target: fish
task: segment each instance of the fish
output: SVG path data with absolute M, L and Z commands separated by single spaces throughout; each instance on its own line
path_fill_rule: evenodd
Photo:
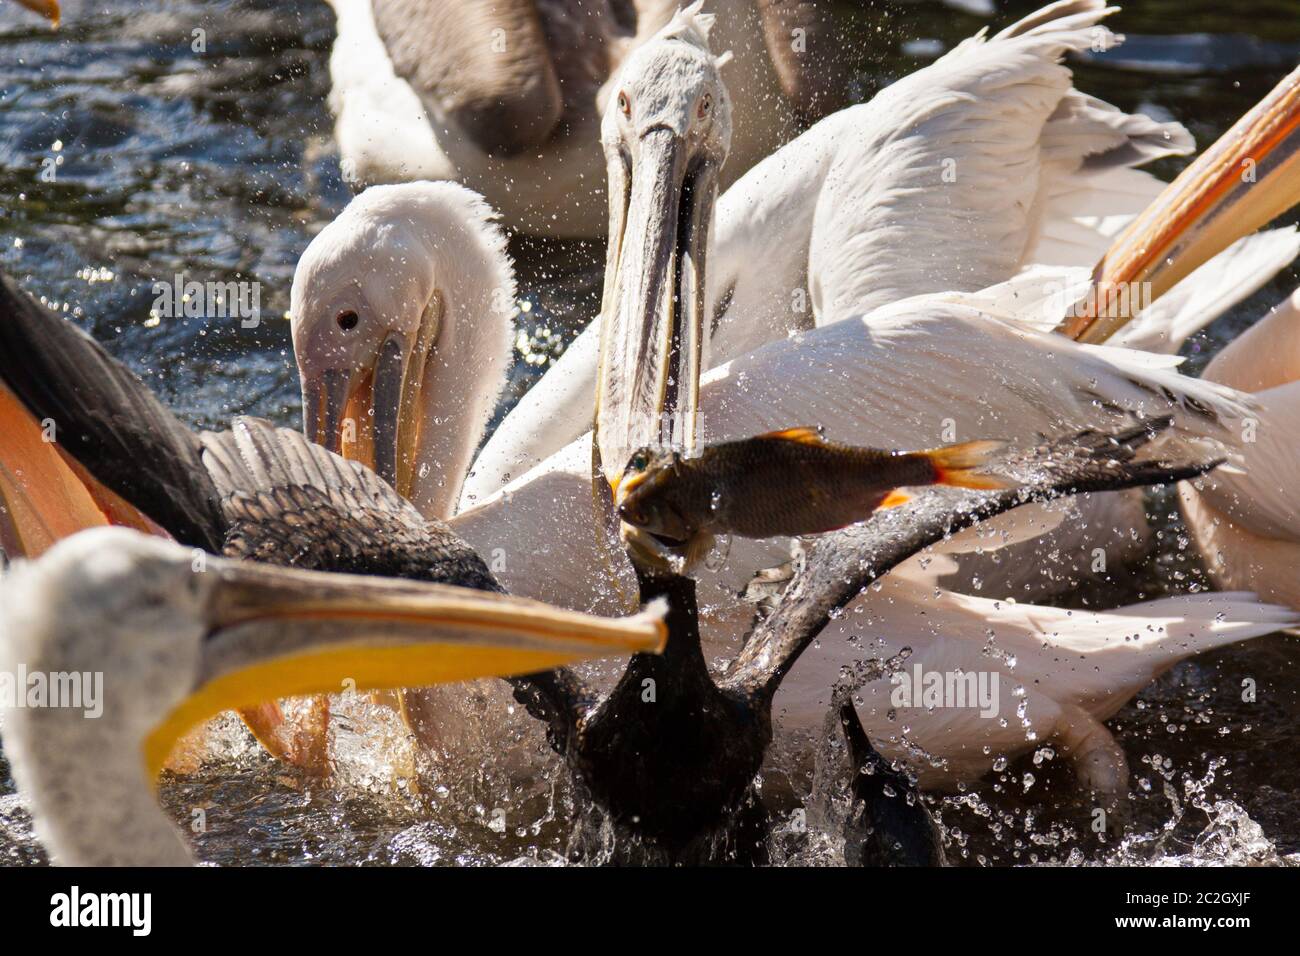
M 1009 443 L 989 440 L 973 441 L 920 451 L 901 452 L 846 445 L 826 440 L 816 427 L 797 427 L 706 447 L 697 457 L 686 457 L 678 452 L 641 449 L 631 457 L 615 491 L 619 517 L 629 526 L 657 537 L 662 543 L 683 545 L 701 536 L 732 535 L 747 538 L 794 537 L 824 533 L 863 521 L 879 509 L 897 506 L 910 499 L 900 488 L 940 485 L 983 490 L 1001 490 L 1019 486 L 1015 480 L 986 472 Z

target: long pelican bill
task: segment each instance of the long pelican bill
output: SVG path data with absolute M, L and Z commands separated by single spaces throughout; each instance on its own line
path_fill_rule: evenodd
M 1101 343 L 1128 321 L 1136 310 L 1123 303 L 1152 301 L 1226 247 L 1300 203 L 1300 67 L 1277 85 L 1269 94 L 1183 172 L 1119 236 L 1095 269 L 1090 294 L 1058 327 L 1058 331 L 1085 343 Z
M 681 136 L 666 126 L 652 126 L 637 139 L 634 162 L 620 149 L 611 150 L 609 165 L 611 224 L 603 303 L 594 446 L 605 478 L 615 490 L 629 456 L 644 446 L 690 449 L 694 446 L 699 380 L 703 362 L 703 274 L 708 225 L 717 188 L 717 163 L 703 157 L 691 157 Z
M 368 366 L 326 369 L 302 381 L 304 432 L 317 443 L 344 457 L 367 465 L 405 497 L 410 497 L 415 477 L 414 463 L 420 436 L 420 396 L 434 335 L 442 314 L 442 298 L 436 293 L 414 336 L 391 330 L 379 344 L 372 363 Z
M 209 557 L 204 575 L 215 575 L 206 603 L 205 635 L 196 686 L 147 737 L 144 757 L 153 780 L 176 742 L 189 729 L 224 710 L 250 708 L 266 700 L 335 692 L 342 689 L 381 690 L 531 673 L 601 657 L 661 651 L 667 636 L 660 609 L 653 609 L 625 618 L 606 618 L 563 610 L 533 600 L 446 585 L 314 572 Z M 188 550 L 175 559 L 190 561 Z
M 11 557 L 38 557 L 57 541 L 88 528 L 114 524 L 163 535 L 158 526 L 97 481 L 57 445 L 57 430 L 44 428 L 4 384 L 0 383 L 0 548 Z
M 17 0 L 19 5 L 40 15 L 50 21 L 53 27 L 57 28 L 60 24 L 61 12 L 58 0 Z

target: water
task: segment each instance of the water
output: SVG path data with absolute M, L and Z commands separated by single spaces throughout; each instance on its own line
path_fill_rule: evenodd
M 65 0 L 65 27 L 55 35 L 13 4 L 0 3 L 0 268 L 93 333 L 191 424 L 216 427 L 240 412 L 295 425 L 301 414 L 285 313 L 294 263 L 309 239 L 346 204 L 326 103 L 332 14 L 323 2 L 275 0 Z M 1128 836 L 1119 844 L 1094 835 L 1063 760 L 1040 748 L 963 793 L 937 801 L 952 861 L 974 865 L 1037 862 L 1280 863 L 1300 852 L 1300 764 L 1296 760 L 1300 646 L 1280 634 L 1185 663 L 1156 682 L 1111 721 L 1139 779 Z M 384 709 L 356 700 L 342 701 L 333 728 L 341 771 L 330 786 L 304 779 L 271 763 L 234 720 L 221 720 L 193 761 L 193 772 L 166 778 L 161 797 L 205 861 L 220 863 L 553 863 L 563 848 L 572 801 L 536 727 L 514 714 L 505 735 L 526 766 L 508 773 L 492 760 L 501 740 L 476 741 L 484 758 L 475 768 L 413 753 L 400 728 Z M 1300 59 L 1300 11 L 1295 0 L 1254 0 L 1248 17 L 1216 0 L 1141 0 L 1111 22 L 1130 42 L 1098 62 L 1077 65 L 1078 85 L 1124 108 L 1182 120 L 1202 144 L 1210 142 Z M 598 302 L 603 252 L 598 244 L 516 242 L 524 301 L 510 400 L 546 369 Z M 817 760 L 775 754 L 764 780 L 765 795 L 788 816 L 772 840 L 777 861 L 834 864 L 838 858 L 836 757 L 831 746 Z M 882 18 L 880 3 L 862 15 L 865 67 L 856 91 L 864 97 L 976 30 L 982 21 L 930 3 L 911 3 Z M 261 325 L 150 317 L 155 284 L 183 271 L 187 279 L 260 282 Z M 0 753 L 0 863 L 29 864 L 45 860 Z M 1188 345 L 1197 365 L 1300 281 L 1294 269 Z M 1149 595 L 1189 586 L 1198 570 L 1178 549 L 1176 519 L 1166 519 L 1161 548 L 1138 586 Z M 1258 704 L 1243 705 L 1237 685 L 1244 674 L 1258 681 Z M 1039 4 L 998 0 L 1000 23 Z M 1179 166 L 1168 162 L 1156 170 L 1167 179 Z

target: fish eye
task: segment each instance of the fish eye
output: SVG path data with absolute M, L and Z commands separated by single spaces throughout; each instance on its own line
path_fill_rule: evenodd
M 624 116 L 630 117 L 630 101 L 625 91 L 620 91 L 617 102 L 619 110 L 623 113 Z
M 708 114 L 711 108 L 712 102 L 711 94 L 706 92 L 699 101 L 698 110 L 698 115 L 701 119 Z
M 352 310 L 346 310 L 338 314 L 336 318 L 336 323 L 343 331 L 349 331 L 357 326 L 359 319 L 358 314 Z

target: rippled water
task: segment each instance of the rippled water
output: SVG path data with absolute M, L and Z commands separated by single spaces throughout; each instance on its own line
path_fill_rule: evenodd
M 55 35 L 13 4 L 0 3 L 0 267 L 102 340 L 191 424 L 213 426 L 243 412 L 294 425 L 300 412 L 287 323 L 283 321 L 294 262 L 309 240 L 346 203 L 325 103 L 333 16 L 323 2 L 272 0 L 121 0 L 112 4 L 65 0 L 65 26 Z M 1277 863 L 1300 851 L 1300 643 L 1281 634 L 1184 663 L 1155 683 L 1111 721 L 1139 780 L 1129 835 L 1120 845 L 1099 845 L 1062 759 L 1043 749 L 938 806 L 954 862 Z M 187 773 L 166 779 L 162 799 L 193 837 L 200 858 L 217 863 L 404 863 L 556 862 L 564 846 L 571 800 L 537 729 L 515 714 L 505 737 L 474 741 L 475 766 L 414 753 L 389 711 L 355 698 L 340 702 L 333 729 L 341 771 L 331 785 L 312 783 L 271 763 L 234 720 L 219 721 Z M 1125 47 L 1077 67 L 1078 86 L 1130 110 L 1178 118 L 1207 144 L 1300 60 L 1300 7 L 1295 0 L 1253 0 L 1248 18 L 1233 4 L 1203 0 L 1130 2 L 1112 25 L 1130 37 Z M 599 294 L 601 250 L 596 244 L 514 242 L 525 300 L 512 396 L 519 394 L 591 314 Z M 838 862 L 837 758 L 832 747 L 815 759 L 775 759 L 764 781 L 766 796 L 790 816 L 771 841 L 777 861 L 820 864 Z M 861 95 L 920 65 L 982 23 L 931 3 L 907 3 L 883 21 L 872 4 Z M 261 282 L 262 326 L 150 318 L 153 284 L 181 272 L 195 281 L 245 279 Z M 0 752 L 0 862 L 44 861 Z M 1142 587 L 1149 594 L 1186 587 L 1198 570 L 1180 551 L 1177 519 L 1170 516 Z M 1294 269 L 1188 346 L 1198 363 L 1300 281 Z M 525 771 L 495 769 L 493 755 L 506 747 L 525 756 Z M 1243 674 L 1258 681 L 1258 704 L 1243 706 L 1237 689 Z M 1000 23 L 1039 4 L 998 0 Z

